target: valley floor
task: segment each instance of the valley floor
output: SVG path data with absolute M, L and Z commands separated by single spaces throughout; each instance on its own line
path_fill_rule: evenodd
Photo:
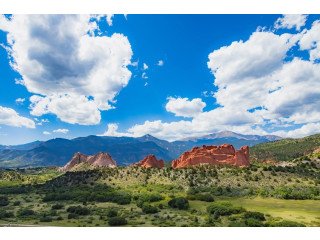
M 257 164 L 247 169 L 243 169 L 228 167 L 215 167 L 201 166 L 197 168 L 174 170 L 169 168 L 159 169 L 145 169 L 137 167 L 130 167 L 111 169 L 106 168 L 89 170 L 83 169 L 73 172 L 62 173 L 54 169 L 0 170 L 0 226 L 146 226 L 175 226 L 179 227 L 192 226 L 247 226 L 251 227 L 266 226 L 320 226 L 320 202 L 319 169 L 311 166 L 285 167 L 270 167 Z

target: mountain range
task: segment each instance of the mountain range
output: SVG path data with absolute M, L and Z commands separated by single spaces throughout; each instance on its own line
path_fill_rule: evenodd
M 150 135 L 146 135 L 136 138 L 130 137 L 90 136 L 71 139 L 57 138 L 46 141 L 37 141 L 21 145 L 11 146 L 0 145 L 0 168 L 17 168 L 52 166 L 62 166 L 66 164 L 76 152 L 81 152 L 88 155 L 92 155 L 102 151 L 109 153 L 118 165 L 127 165 L 139 161 L 149 154 L 153 154 L 158 158 L 168 161 L 175 159 L 181 154 L 195 146 L 210 145 L 218 145 L 226 143 L 231 144 L 237 149 L 244 145 L 253 146 L 260 143 L 275 141 L 281 139 L 280 137 L 271 135 L 262 136 L 258 135 L 244 135 L 228 131 L 224 131 L 196 138 L 191 138 L 178 141 L 170 142 L 156 138 Z

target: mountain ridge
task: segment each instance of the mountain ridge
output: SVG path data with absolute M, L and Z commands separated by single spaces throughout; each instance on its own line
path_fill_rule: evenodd
M 47 141 L 37 141 L 30 143 L 14 146 L 0 150 L 0 167 L 4 168 L 21 167 L 62 166 L 66 164 L 75 152 L 81 152 L 88 155 L 92 155 L 102 151 L 110 153 L 113 159 L 120 165 L 128 165 L 139 161 L 148 155 L 152 154 L 161 159 L 168 161 L 175 159 L 184 152 L 196 146 L 209 145 L 220 145 L 225 143 L 232 144 L 235 148 L 239 148 L 244 145 L 252 146 L 261 143 L 270 141 L 270 138 L 256 135 L 245 135 L 232 132 L 224 132 L 224 134 L 216 135 L 211 134 L 209 138 L 208 135 L 190 140 L 169 142 L 165 140 L 162 140 L 148 134 L 137 138 L 129 137 L 100 136 L 92 135 L 85 137 L 78 137 L 73 139 L 57 138 L 51 139 Z

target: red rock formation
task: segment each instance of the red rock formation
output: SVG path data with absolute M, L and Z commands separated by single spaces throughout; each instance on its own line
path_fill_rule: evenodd
M 87 161 L 90 165 L 97 166 L 102 167 L 100 166 L 116 167 L 116 163 L 111 157 L 108 153 L 100 152 L 98 154 L 91 156 L 88 157 Z
M 139 166 L 145 168 L 163 168 L 164 166 L 164 161 L 160 159 L 161 160 L 157 160 L 157 158 L 153 155 L 148 155 L 142 160 L 137 163 L 133 164 L 135 166 Z
M 197 165 L 203 164 L 218 165 L 224 165 L 222 164 L 237 166 L 242 167 L 250 165 L 249 158 L 249 146 L 243 146 L 240 150 L 236 151 L 232 145 L 228 144 L 224 144 L 219 146 L 209 146 L 195 147 L 190 151 L 184 153 L 177 159 L 172 162 L 172 168 L 182 168 Z
M 70 170 L 74 167 L 82 163 L 85 163 L 93 166 L 100 167 L 115 167 L 117 166 L 116 163 L 111 157 L 108 153 L 105 153 L 101 152 L 97 154 L 89 156 L 78 152 L 79 153 L 74 154 L 74 155 L 70 161 L 63 167 L 59 170 L 66 171 Z
M 88 156 L 79 152 L 78 152 L 74 154 L 72 158 L 64 167 L 60 168 L 60 170 L 65 171 L 72 169 L 73 167 L 81 163 L 86 162 L 86 161 L 88 157 Z

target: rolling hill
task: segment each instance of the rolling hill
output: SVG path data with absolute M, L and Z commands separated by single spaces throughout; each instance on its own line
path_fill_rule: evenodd
M 250 149 L 251 158 L 262 161 L 265 160 L 288 161 L 304 156 L 311 153 L 318 148 L 320 148 L 320 134 L 317 134 L 298 139 L 283 139 L 278 141 L 259 144 L 256 145 Z

